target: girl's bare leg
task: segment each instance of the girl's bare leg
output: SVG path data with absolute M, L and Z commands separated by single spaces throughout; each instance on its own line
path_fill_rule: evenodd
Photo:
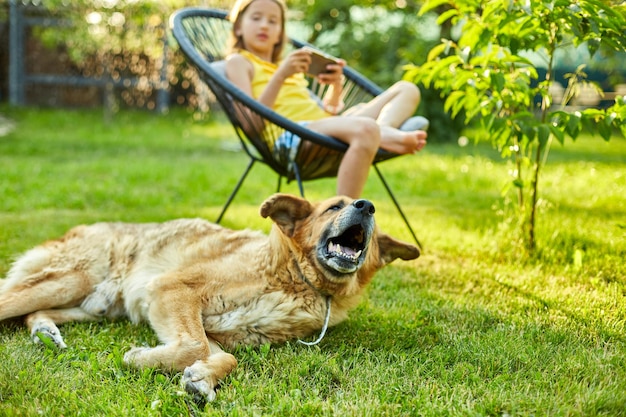
M 375 119 L 379 125 L 384 126 L 398 127 L 406 120 L 413 115 L 419 104 L 421 97 L 419 89 L 413 84 L 407 81 L 398 81 L 388 89 L 367 103 L 360 105 L 346 111 L 343 115 L 350 116 L 362 116 Z
M 427 132 L 420 130 L 407 132 L 399 130 L 395 128 L 387 126 L 381 126 L 381 148 L 399 154 L 412 154 L 420 151 L 426 146 Z
M 381 143 L 381 132 L 379 127 L 373 119 L 365 117 L 357 117 L 339 116 L 312 122 L 308 126 L 311 130 L 334 137 L 349 145 L 340 165 L 337 176 L 337 195 L 344 195 L 354 198 L 360 197 L 368 177 L 370 166 Z
M 337 175 L 337 187 L 336 189 L 337 195 L 345 195 L 352 198 L 359 198 L 362 192 L 368 177 L 370 165 L 374 157 L 369 157 L 369 151 L 363 147 L 351 145 L 346 152 L 339 167 Z
M 427 133 L 423 131 L 401 131 L 397 129 L 401 124 L 414 114 L 421 98 L 419 89 L 413 84 L 407 81 L 399 81 L 369 102 L 355 107 L 345 112 L 344 116 L 361 116 L 375 119 L 380 127 L 381 133 L 381 147 L 388 151 L 400 154 L 410 154 L 420 151 L 426 144 Z

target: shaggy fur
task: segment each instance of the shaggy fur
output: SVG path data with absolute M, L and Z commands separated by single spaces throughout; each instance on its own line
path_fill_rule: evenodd
M 154 348 L 135 348 L 126 353 L 124 362 L 137 367 L 156 367 L 183 372 L 182 383 L 186 390 L 209 400 L 215 399 L 215 387 L 237 364 L 235 357 L 221 349 L 243 344 L 277 343 L 314 334 L 322 328 L 330 299 L 330 326 L 345 320 L 349 310 L 356 306 L 363 291 L 377 270 L 397 258 L 408 260 L 418 258 L 419 252 L 415 246 L 400 242 L 376 230 L 373 217 L 374 207 L 370 201 L 336 197 L 317 204 L 290 195 L 276 194 L 265 200 L 260 209 L 261 216 L 271 218 L 274 224 L 269 235 L 248 230 L 233 231 L 200 219 L 182 219 L 156 224 L 101 223 L 73 228 L 60 239 L 47 242 L 27 252 L 14 263 L 5 280 L 0 281 L 0 320 L 23 316 L 34 340 L 48 339 L 60 347 L 66 347 L 57 325 L 65 322 L 127 317 L 134 322 L 147 321 L 163 343 Z

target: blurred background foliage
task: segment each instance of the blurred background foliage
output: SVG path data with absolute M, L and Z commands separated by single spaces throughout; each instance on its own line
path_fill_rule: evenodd
M 452 29 L 449 25 L 438 26 L 436 22 L 438 14 L 441 10 L 421 16 L 417 14 L 423 3 L 409 0 L 362 1 L 346 0 L 297 0 L 290 3 L 293 25 L 290 32 L 296 37 L 305 39 L 329 53 L 346 59 L 349 65 L 354 67 L 380 86 L 387 87 L 397 80 L 403 78 L 405 73 L 404 67 L 409 64 L 419 65 L 425 62 L 429 50 L 438 43 L 443 36 Z M 418 112 L 430 119 L 429 141 L 438 142 L 456 141 L 464 127 L 461 117 L 452 118 L 444 109 L 443 102 L 438 91 L 419 85 L 422 92 L 422 103 Z
M 116 92 L 116 105 L 155 109 L 156 88 L 169 87 L 171 104 L 188 106 L 203 111 L 209 109 L 210 95 L 198 80 L 193 69 L 186 65 L 167 29 L 169 14 L 182 7 L 195 6 L 228 9 L 234 1 L 146 0 L 10 0 L 0 4 L 0 36 L 8 37 L 9 3 L 17 4 L 31 16 L 56 19 L 60 24 L 35 26 L 29 34 L 57 56 L 66 56 L 67 71 L 87 77 L 103 77 L 118 81 L 134 77 L 139 81 L 131 87 Z M 410 0 L 294 0 L 287 2 L 290 8 L 288 29 L 291 36 L 311 42 L 327 52 L 345 59 L 351 65 L 382 87 L 386 87 L 404 76 L 406 65 L 420 65 L 425 62 L 428 51 L 443 38 L 453 38 L 453 29 L 449 24 L 437 25 L 437 17 L 446 10 L 444 6 L 422 16 L 417 14 L 423 2 Z M 418 112 L 431 120 L 430 141 L 448 141 L 457 139 L 463 126 L 462 121 L 452 119 L 443 109 L 443 103 L 439 93 L 422 85 L 423 99 Z M 602 62 L 606 66 L 619 67 L 623 59 Z M 46 66 L 44 59 L 32 65 Z
M 132 87 L 116 91 L 115 106 L 129 106 L 156 109 L 156 89 L 166 83 L 172 104 L 189 106 L 205 112 L 210 95 L 198 80 L 193 69 L 187 66 L 167 31 L 167 22 L 170 14 L 180 7 L 195 6 L 229 9 L 233 1 L 148 0 L 11 0 L 32 16 L 57 19 L 60 24 L 35 26 L 30 34 L 58 56 L 66 56 L 67 71 L 87 77 L 108 78 L 118 82 L 134 77 L 138 80 Z M 289 3 L 289 35 L 310 42 L 327 52 L 342 58 L 373 81 L 385 88 L 403 76 L 405 64 L 423 64 L 429 49 L 439 41 L 443 28 L 436 25 L 436 15 L 417 16 L 422 3 L 409 0 L 384 1 L 356 0 L 294 0 Z M 431 119 L 431 141 L 456 140 L 463 125 L 450 119 L 437 92 L 423 88 L 423 103 L 418 112 Z M 9 3 L 0 6 L 0 21 L 4 21 L 4 32 L 8 31 Z M 46 67 L 43 61 L 32 65 Z

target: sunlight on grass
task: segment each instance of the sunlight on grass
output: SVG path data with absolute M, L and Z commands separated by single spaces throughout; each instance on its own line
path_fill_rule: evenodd
M 512 208 L 502 196 L 511 166 L 487 145 L 432 144 L 418 155 L 399 158 L 380 164 L 425 248 L 419 260 L 395 263 L 379 273 L 349 320 L 330 330 L 321 345 L 309 348 L 293 343 L 270 347 L 236 348 L 239 366 L 224 382 L 213 405 L 200 406 L 190 401 L 178 384 L 181 375 L 155 371 L 139 371 L 122 366 L 122 355 L 131 347 L 158 343 L 148 326 L 132 326 L 128 321 L 66 324 L 62 327 L 69 349 L 58 352 L 33 343 L 19 320 L 1 323 L 0 334 L 0 415 L 294 415 L 398 416 L 483 415 L 625 415 L 626 392 L 626 139 L 614 137 L 609 143 L 586 135 L 573 144 L 554 145 L 542 177 L 537 257 L 530 259 L 515 251 L 514 226 L 507 220 Z M 163 117 L 139 112 L 119 112 L 110 124 L 104 124 L 101 112 L 2 108 L 0 114 L 14 122 L 14 130 L 0 139 L 0 276 L 4 275 L 15 256 L 38 243 L 59 236 L 75 224 L 102 221 L 146 222 L 197 216 L 215 220 L 247 162 L 228 124 L 219 118 L 199 122 L 180 110 Z M 223 220 L 225 227 L 269 230 L 271 222 L 258 216 L 259 204 L 276 190 L 276 176 L 266 167 L 256 165 Z M 382 231 L 410 242 L 410 236 L 374 172 L 363 195 L 375 203 L 377 222 Z M 333 178 L 306 184 L 307 198 L 324 199 L 335 191 Z M 298 193 L 296 184 L 283 184 L 282 192 Z

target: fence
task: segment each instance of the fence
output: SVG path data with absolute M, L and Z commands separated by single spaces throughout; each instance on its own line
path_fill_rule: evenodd
M 9 50 L 8 93 L 9 103 L 15 105 L 28 105 L 26 92 L 29 87 L 44 85 L 51 86 L 86 87 L 95 87 L 100 90 L 103 100 L 103 105 L 108 108 L 114 104 L 113 93 L 116 88 L 133 88 L 146 81 L 136 77 L 120 77 L 114 78 L 105 72 L 101 77 L 88 77 L 80 75 L 69 75 L 46 73 L 29 73 L 25 61 L 27 56 L 26 45 L 26 35 L 32 27 L 58 27 L 67 26 L 68 22 L 60 18 L 42 16 L 38 8 L 16 0 L 9 0 Z M 167 74 L 167 40 L 163 39 L 163 52 L 158 81 L 148 81 L 156 94 L 156 100 L 155 111 L 164 112 L 168 109 L 169 97 Z

